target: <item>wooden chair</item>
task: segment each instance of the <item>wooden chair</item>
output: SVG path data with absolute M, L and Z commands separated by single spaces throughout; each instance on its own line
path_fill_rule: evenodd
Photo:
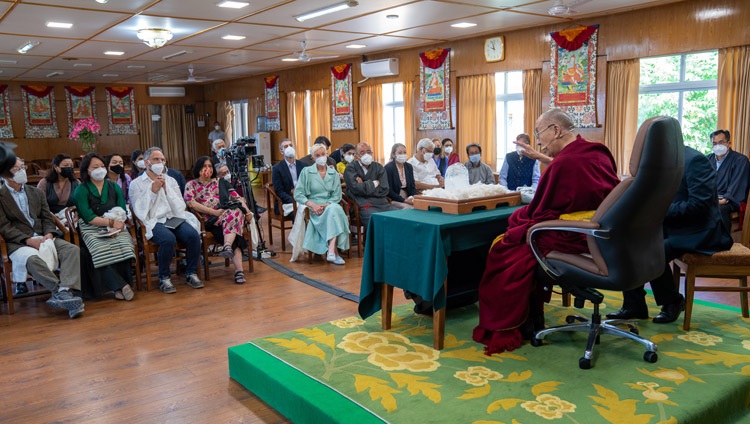
M 266 203 L 268 223 L 268 232 L 269 244 L 273 245 L 273 233 L 272 228 L 276 228 L 280 229 L 281 235 L 281 247 L 284 252 L 286 245 L 286 230 L 291 230 L 293 223 L 292 219 L 285 217 L 283 213 L 283 210 L 279 209 L 280 213 L 276 213 L 276 208 L 273 206 L 277 204 L 281 209 L 282 202 L 278 195 L 275 192 L 271 182 L 265 185 L 266 195 Z M 296 216 L 297 210 L 296 202 L 294 202 L 292 216 Z
M 734 243 L 730 250 L 719 252 L 712 255 L 706 255 L 691 253 L 685 254 L 673 261 L 673 272 L 675 280 L 675 284 L 679 286 L 680 271 L 685 273 L 685 312 L 683 326 L 684 331 L 689 331 L 695 291 L 730 292 L 739 292 L 741 304 L 742 316 L 746 318 L 750 317 L 748 306 L 748 293 L 750 289 L 747 283 L 747 279 L 750 274 L 750 226 L 750 208 L 746 208 L 744 215 L 742 227 L 742 243 Z M 695 278 L 699 277 L 735 279 L 739 280 L 739 286 L 696 286 Z
M 22 298 L 46 294 L 50 294 L 48 290 L 42 287 L 36 289 L 37 283 L 32 279 L 27 277 L 27 282 L 31 282 L 31 286 L 29 292 L 18 296 L 14 296 L 12 286 L 13 282 L 11 278 L 12 272 L 12 265 L 5 240 L 0 235 L 0 255 L 2 262 L 2 293 L 8 307 L 8 312 L 10 315 L 14 314 L 14 298 Z M 69 235 L 66 226 L 56 217 L 54 217 L 55 223 L 57 227 L 62 233 L 65 240 L 69 240 Z
M 304 216 L 306 225 L 308 225 L 310 217 L 310 209 L 306 208 L 304 212 Z M 340 205 L 347 215 L 348 215 L 347 211 L 348 205 L 344 199 L 342 194 L 342 200 L 340 201 Z M 313 259 L 314 253 L 310 251 L 307 251 L 308 263 L 311 264 Z M 346 251 L 347 259 L 351 258 L 351 235 L 350 237 L 350 247 Z M 351 223 L 350 226 L 351 228 Z
M 27 162 L 29 163 L 25 163 L 25 165 L 27 169 L 27 175 L 40 175 L 40 171 L 42 168 L 38 163 L 32 162 Z
M 192 210 L 190 210 L 196 217 L 199 221 L 201 226 L 202 252 L 203 252 L 203 263 L 205 280 L 210 280 L 209 263 L 208 259 L 210 254 L 213 254 L 210 256 L 219 257 L 214 252 L 210 251 L 209 246 L 213 245 L 223 247 L 215 238 L 211 232 L 206 229 L 206 221 L 204 216 Z M 252 273 L 254 269 L 252 246 L 252 242 L 249 231 L 244 227 L 242 237 L 247 241 L 248 267 L 248 273 Z M 229 267 L 230 259 L 226 258 L 221 258 L 224 259 L 225 267 Z
M 358 251 L 358 257 L 362 257 L 364 244 L 365 230 L 362 225 L 360 217 L 360 209 L 356 201 L 344 193 L 342 193 L 342 205 L 349 218 L 350 227 L 352 240 L 356 234 L 356 243 Z M 352 241 L 351 245 L 354 245 L 353 240 Z

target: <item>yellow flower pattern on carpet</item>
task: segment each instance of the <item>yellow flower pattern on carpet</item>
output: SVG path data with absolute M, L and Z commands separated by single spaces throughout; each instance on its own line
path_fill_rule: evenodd
M 543 394 L 539 396 L 538 395 L 535 401 L 528 401 L 521 404 L 522 408 L 548 420 L 562 418 L 565 413 L 570 413 L 575 412 L 576 406 L 553 395 L 547 394 Z
M 386 332 L 370 333 L 361 331 L 347 334 L 337 347 L 349 353 L 368 354 L 368 362 L 386 371 L 407 370 L 415 372 L 426 372 L 435 371 L 440 365 L 438 361 L 439 352 L 425 345 L 411 343 L 408 338 L 404 337 L 399 334 Z

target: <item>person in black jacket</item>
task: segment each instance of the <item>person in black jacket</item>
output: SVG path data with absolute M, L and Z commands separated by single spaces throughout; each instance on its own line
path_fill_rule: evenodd
M 406 148 L 404 144 L 397 143 L 393 145 L 390 157 L 391 161 L 385 165 L 389 186 L 389 192 L 388 196 L 392 201 L 391 205 L 396 208 L 401 209 L 408 209 L 413 208 L 413 197 L 416 193 L 415 181 L 412 166 L 406 161 L 408 157 L 406 153 Z
M 717 197 L 717 181 L 716 174 L 708 159 L 697 151 L 685 146 L 685 172 L 679 190 L 675 195 L 669 208 L 663 224 L 665 254 L 666 260 L 664 273 L 650 283 L 657 304 L 662 306 L 661 312 L 652 320 L 656 323 L 670 323 L 676 321 L 685 305 L 684 298 L 675 285 L 669 262 L 685 253 L 691 252 L 709 255 L 721 251 L 730 249 L 733 242 L 721 219 Z M 649 317 L 645 297 L 646 291 L 642 287 L 624 292 L 623 308 L 606 316 L 611 319 L 644 319 Z

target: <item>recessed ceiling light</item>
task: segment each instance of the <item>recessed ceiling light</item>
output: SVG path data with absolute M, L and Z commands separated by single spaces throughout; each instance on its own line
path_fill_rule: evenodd
M 72 65 L 75 67 L 89 67 L 93 66 L 92 64 L 88 63 L 77 63 Z
M 389 19 L 398 19 L 399 17 L 399 15 L 394 14 L 393 14 L 386 15 L 386 18 Z
M 249 3 L 248 2 L 228 1 L 224 1 L 217 4 L 218 7 L 229 8 L 238 9 L 243 8 L 249 5 Z
M 130 69 L 144 69 L 147 67 L 144 65 L 128 65 L 127 68 Z
M 18 53 L 23 54 L 27 53 L 28 51 L 37 46 L 40 44 L 38 41 L 28 41 L 28 42 L 21 46 L 17 48 Z
M 220 38 L 227 40 L 237 41 L 238 40 L 242 40 L 246 38 L 245 36 L 231 35 L 226 35 Z
M 96 0 L 97 3 L 105 4 L 108 3 L 109 0 Z
M 451 27 L 458 28 L 468 28 L 476 26 L 478 24 L 466 22 L 462 22 L 460 23 L 452 24 Z
M 67 29 L 72 28 L 73 24 L 72 23 L 54 22 L 48 22 L 47 21 L 46 26 L 50 28 L 60 28 Z
M 119 56 L 124 55 L 125 52 L 119 51 L 105 51 L 104 54 L 106 55 Z
M 356 1 L 346 1 L 339 3 L 335 4 L 312 11 L 301 15 L 295 16 L 295 18 L 298 22 L 302 22 L 311 19 L 328 14 L 337 12 L 352 7 L 359 5 Z
M 359 49 L 367 47 L 366 45 L 358 44 L 350 44 L 352 45 L 347 45 L 346 48 L 355 49 Z
M 283 58 L 282 61 L 287 62 L 295 62 L 299 60 L 296 58 Z
M 112 73 L 105 73 L 101 75 L 103 76 L 101 77 L 118 77 L 119 75 L 120 74 Z
M 17 60 L 12 60 L 0 59 L 0 63 L 3 64 L 17 64 Z
M 50 78 L 60 76 L 64 74 L 64 72 L 60 71 L 54 71 L 45 75 L 47 76 L 45 77 Z

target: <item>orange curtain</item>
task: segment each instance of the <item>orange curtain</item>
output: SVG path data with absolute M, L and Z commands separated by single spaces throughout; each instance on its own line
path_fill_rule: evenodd
M 305 109 L 304 111 L 306 93 L 304 92 L 291 92 L 287 93 L 287 136 L 294 142 L 299 155 L 301 156 L 302 152 L 307 152 L 308 146 L 306 135 Z
M 405 133 L 405 139 L 403 142 L 406 147 L 407 145 L 407 153 L 410 154 L 415 150 L 417 140 L 415 140 L 415 121 L 416 117 L 413 87 L 414 86 L 413 81 L 405 81 L 403 84 L 404 119 Z M 385 152 L 387 158 L 390 154 L 390 152 Z M 454 148 L 458 149 L 458 145 Z
M 718 88 L 717 99 L 718 103 L 717 122 L 718 129 L 726 129 L 730 131 L 733 149 L 746 155 L 750 152 L 750 45 L 719 49 Z
M 368 143 L 373 151 L 374 160 L 381 162 L 389 156 L 390 152 L 383 152 L 383 124 L 382 85 L 376 84 L 371 86 L 361 87 L 359 99 L 360 101 L 360 133 L 360 141 Z
M 607 67 L 606 109 L 605 114 L 604 143 L 610 150 L 616 162 L 617 168 L 622 175 L 628 175 L 630 158 L 637 131 L 638 119 L 638 101 L 640 66 L 639 58 L 608 62 Z
M 496 169 L 497 144 L 496 104 L 496 94 L 494 73 L 484 75 L 468 76 L 458 78 L 458 138 L 463 146 L 473 143 L 479 144 L 482 148 L 482 160 L 489 165 L 492 169 Z
M 254 134 L 258 132 L 257 123 L 257 117 L 263 114 L 263 100 L 260 96 L 252 99 L 248 99 L 247 108 L 248 130 L 248 134 L 252 136 Z
M 234 108 L 231 102 L 227 101 L 228 102 L 224 102 L 225 111 L 225 120 L 223 126 L 225 134 L 225 142 L 228 146 L 234 141 L 233 132 L 234 112 Z
M 137 107 L 137 125 L 139 129 L 139 149 L 144 151 L 150 147 L 155 145 L 154 137 L 152 127 L 153 123 L 151 110 L 152 106 L 140 104 Z
M 537 119 L 542 113 L 542 99 L 543 95 L 542 82 L 542 69 L 523 70 L 522 76 L 523 82 L 524 116 L 524 132 L 532 137 Z
M 183 123 L 185 119 L 184 112 L 184 105 L 162 105 L 162 149 L 167 160 L 170 168 L 181 170 L 191 169 L 195 159 L 195 141 L 194 136 L 192 141 L 187 139 L 183 131 Z M 191 144 L 193 149 L 188 148 Z
M 327 89 L 313 90 L 309 91 L 310 105 L 310 132 L 309 136 L 311 144 L 318 136 L 324 136 L 331 139 L 331 92 Z

